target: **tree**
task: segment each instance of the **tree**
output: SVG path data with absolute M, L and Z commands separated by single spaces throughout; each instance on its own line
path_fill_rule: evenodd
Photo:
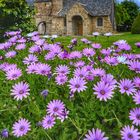
M 135 2 L 126 0 L 120 3 L 121 4 L 116 4 L 116 20 L 117 26 L 123 26 L 126 30 L 130 30 L 134 21 L 134 20 L 137 16 L 139 12 L 139 8 L 137 4 Z
M 134 34 L 140 34 L 140 13 L 135 20 L 132 26 L 132 28 L 131 32 Z
M 34 27 L 32 23 L 33 9 L 29 7 L 26 1 L 27 0 L 0 0 L 0 25 L 1 33 L 6 32 L 4 31 L 9 30 L 16 29 L 14 30 L 21 28 L 19 29 L 24 29 L 24 31 L 28 31 L 32 30 L 31 27 Z

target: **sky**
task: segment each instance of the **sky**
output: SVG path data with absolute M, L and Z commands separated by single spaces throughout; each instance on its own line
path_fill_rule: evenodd
M 133 1 L 139 5 L 140 7 L 140 0 L 130 0 Z M 124 0 L 117 0 L 118 2 L 122 2 Z

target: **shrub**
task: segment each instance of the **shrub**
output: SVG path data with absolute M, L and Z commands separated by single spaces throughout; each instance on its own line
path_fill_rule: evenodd
M 131 32 L 133 33 L 131 34 L 140 34 L 140 13 L 136 18 L 132 26 Z

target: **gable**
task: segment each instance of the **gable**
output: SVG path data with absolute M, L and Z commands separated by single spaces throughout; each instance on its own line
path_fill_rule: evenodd
M 113 0 L 64 0 L 63 5 L 63 9 L 59 12 L 59 16 L 65 16 L 69 10 L 74 4 L 78 2 L 79 4 L 80 2 L 82 6 L 83 5 L 85 9 L 90 15 L 95 16 L 100 16 L 109 15 L 111 14 L 111 10 L 114 4 Z

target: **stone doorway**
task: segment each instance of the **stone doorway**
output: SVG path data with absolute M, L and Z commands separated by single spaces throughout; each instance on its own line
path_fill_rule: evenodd
M 38 30 L 39 34 L 45 34 L 46 32 L 46 23 L 47 22 L 43 21 L 39 23 L 38 26 Z
M 81 16 L 74 16 L 72 19 L 72 29 L 73 31 L 72 30 L 73 35 L 83 35 L 83 20 Z

